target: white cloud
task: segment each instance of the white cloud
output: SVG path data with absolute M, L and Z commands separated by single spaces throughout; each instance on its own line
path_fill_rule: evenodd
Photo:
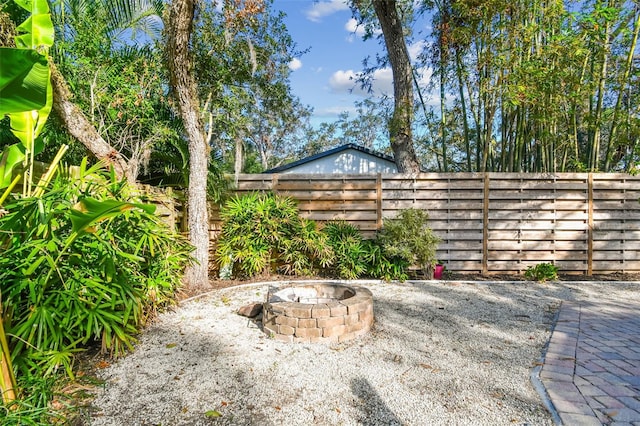
M 337 12 L 341 11 L 350 10 L 346 0 L 330 0 L 324 1 L 314 2 L 312 6 L 306 11 L 306 18 L 314 22 L 319 22 L 325 17 Z
M 412 44 L 408 46 L 407 47 L 408 52 L 411 60 L 415 62 L 420 54 L 421 54 L 425 47 L 429 44 L 425 41 L 419 41 L 417 42 Z
M 317 111 L 315 115 L 322 117 L 337 117 L 341 114 L 345 112 L 351 115 L 357 112 L 356 107 L 352 105 L 350 106 L 332 106 L 321 109 Z
M 331 77 L 329 81 L 329 87 L 332 93 L 351 93 L 363 96 L 369 96 L 366 90 L 362 89 L 357 81 L 361 74 L 351 70 L 337 70 Z M 392 72 L 389 67 L 374 71 L 372 78 L 372 90 L 374 96 L 393 95 L 393 85 Z
M 329 82 L 329 86 L 332 92 L 338 93 L 345 92 L 350 90 L 354 87 L 357 74 L 352 70 L 342 71 L 344 70 L 338 70 L 331 76 Z
M 221 13 L 223 10 L 223 3 L 225 3 L 221 0 L 213 0 L 212 3 L 214 6 L 215 11 Z
M 358 21 L 354 18 L 352 18 L 346 23 L 344 28 L 350 33 L 350 38 L 347 40 L 352 41 L 353 41 L 353 35 L 357 36 L 361 38 L 365 35 L 365 29 L 363 25 L 358 25 Z
M 429 85 L 431 78 L 433 74 L 433 69 L 430 67 L 423 67 L 415 70 L 418 83 L 420 87 L 426 87 Z
M 391 68 L 385 68 L 374 71 L 372 84 L 374 93 L 380 95 L 393 95 L 393 77 Z
M 347 41 L 352 42 L 356 36 L 362 39 L 365 35 L 365 29 L 364 25 L 359 25 L 355 18 L 350 18 L 347 22 L 344 27 L 347 32 L 349 32 L 349 36 L 347 37 Z M 374 35 L 378 35 L 382 34 L 381 28 L 376 28 L 372 31 Z
M 297 58 L 293 58 L 289 63 L 288 66 L 290 70 L 295 71 L 301 68 L 302 68 L 303 64 L 301 60 Z

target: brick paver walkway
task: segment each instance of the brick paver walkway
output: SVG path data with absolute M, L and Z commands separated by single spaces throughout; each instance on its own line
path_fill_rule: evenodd
M 640 304 L 625 301 L 602 300 L 598 302 L 563 302 L 549 344 L 539 376 L 557 421 L 561 421 L 564 425 L 640 425 Z

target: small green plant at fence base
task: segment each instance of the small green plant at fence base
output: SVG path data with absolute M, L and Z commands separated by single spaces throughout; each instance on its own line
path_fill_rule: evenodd
M 335 259 L 332 266 L 339 277 L 345 279 L 356 279 L 365 273 L 367 266 L 365 260 L 365 249 L 359 229 L 345 221 L 333 221 L 326 224 L 322 231 L 328 236 L 329 244 L 332 248 L 335 254 Z
M 408 263 L 398 257 L 391 257 L 385 251 L 379 239 L 371 240 L 363 239 L 358 228 L 344 221 L 331 221 L 324 226 L 323 232 L 328 235 L 329 243 L 335 255 L 331 266 L 334 270 L 335 275 L 342 279 L 355 279 L 365 276 L 387 280 L 398 280 L 403 281 L 407 279 Z
M 534 280 L 540 282 L 552 281 L 558 279 L 558 268 L 554 265 L 550 263 L 541 263 L 534 266 L 529 266 L 525 272 L 525 277 L 530 280 Z
M 426 275 L 432 275 L 437 261 L 436 250 L 440 240 L 432 231 L 428 224 L 429 217 L 426 212 L 416 209 L 407 209 L 401 211 L 395 219 L 384 219 L 384 226 L 378 238 L 385 252 L 389 257 L 400 259 L 410 265 L 418 265 Z

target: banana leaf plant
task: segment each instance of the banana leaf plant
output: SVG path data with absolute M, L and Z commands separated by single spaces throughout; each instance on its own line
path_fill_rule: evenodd
M 30 12 L 30 16 L 16 28 L 18 34 L 15 38 L 16 48 L 0 47 L 0 61 L 3 65 L 0 69 L 0 119 L 9 116 L 12 133 L 18 138 L 19 143 L 6 147 L 0 158 L 0 189 L 6 188 L 0 199 L 4 201 L 13 187 L 17 184 L 19 177 L 12 177 L 14 168 L 22 163 L 28 171 L 28 177 L 24 179 L 23 194 L 27 195 L 31 190 L 34 154 L 42 150 L 42 144 L 38 137 L 50 112 L 52 103 L 52 90 L 47 53 L 54 41 L 54 29 L 47 0 L 15 0 L 16 4 Z M 7 340 L 2 322 L 6 319 L 2 307 L 2 299 L 0 293 L 0 387 L 3 403 L 9 403 L 16 398 L 17 386 L 12 364 Z
M 47 0 L 14 0 L 18 5 L 30 12 L 30 17 L 17 27 L 16 48 L 0 48 L 0 99 L 0 118 L 9 116 L 12 133 L 19 139 L 19 143 L 7 147 L 0 157 L 0 191 L 0 215 L 3 214 L 2 206 L 20 179 L 19 175 L 13 176 L 14 169 L 21 163 L 27 174 L 23 180 L 22 199 L 40 199 L 45 196 L 50 181 L 67 146 L 62 147 L 47 171 L 33 188 L 33 167 L 34 157 L 43 147 L 40 135 L 51 109 L 52 101 L 52 91 L 47 54 L 48 48 L 52 46 L 54 33 Z M 114 217 L 134 208 L 141 209 L 150 214 L 155 210 L 155 206 L 108 199 L 99 200 L 89 196 L 84 198 L 74 206 L 71 212 L 72 231 L 62 243 L 66 250 L 76 239 L 88 233 L 92 233 L 99 222 Z M 19 395 L 13 364 L 17 352 L 16 347 L 26 343 L 19 340 L 13 347 L 4 330 L 11 325 L 14 312 L 2 303 L 2 295 L 0 291 L 0 388 L 3 403 L 9 407 Z M 6 247 L 13 231 L 21 231 L 11 228 L 0 234 L 0 247 Z M 48 282 L 48 277 L 56 271 L 56 259 L 48 259 L 52 265 L 44 281 Z M 80 167 L 81 173 L 86 168 L 86 159 Z M 53 352 L 46 348 L 37 348 L 44 353 Z M 71 377 L 70 366 L 63 362 Z M 98 163 L 97 168 L 103 167 Z
M 42 131 L 52 106 L 52 87 L 50 79 L 50 71 L 47 54 L 54 41 L 54 29 L 47 0 L 15 0 L 16 4 L 30 12 L 30 16 L 16 28 L 18 34 L 15 38 L 16 48 L 0 47 L 0 61 L 3 65 L 0 69 L 0 118 L 9 116 L 11 132 L 18 138 L 19 143 L 7 146 L 0 157 L 0 189 L 8 187 L 13 180 L 12 173 L 16 166 L 22 164 L 27 175 L 23 181 L 23 195 L 27 196 L 31 195 L 33 176 L 33 157 L 43 149 L 42 139 L 38 137 Z

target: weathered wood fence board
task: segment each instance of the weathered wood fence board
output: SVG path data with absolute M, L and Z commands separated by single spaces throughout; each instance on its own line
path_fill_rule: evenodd
M 373 237 L 382 226 L 383 218 L 395 217 L 401 209 L 417 208 L 429 212 L 431 228 L 442 239 L 437 256 L 450 270 L 460 272 L 506 273 L 521 272 L 541 262 L 554 262 L 562 272 L 591 274 L 619 272 L 640 273 L 640 178 L 624 174 L 560 173 L 554 174 L 480 173 L 425 173 L 413 176 L 394 174 L 370 175 L 240 175 L 237 190 L 239 194 L 255 191 L 270 191 L 296 199 L 302 216 L 319 221 L 345 219 L 360 228 L 367 237 Z M 219 218 L 213 211 L 212 230 L 219 229 Z

